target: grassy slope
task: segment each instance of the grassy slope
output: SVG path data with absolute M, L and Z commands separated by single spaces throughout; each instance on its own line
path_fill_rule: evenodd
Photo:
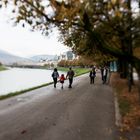
M 4 66 L 0 65 L 0 71 L 6 70 L 6 68 Z
M 43 84 L 38 86 L 27 89 L 15 92 L 12 92 L 6 95 L 2 95 L 0 96 L 0 100 L 8 98 L 14 96 L 25 93 L 26 92 L 28 92 L 42 87 L 47 86 L 53 83 L 54 82 L 50 82 L 50 83 Z
M 74 72 L 75 72 L 75 76 L 79 76 L 83 74 L 87 73 L 91 70 L 87 68 L 73 68 Z M 69 69 L 70 68 L 58 67 L 58 71 L 63 71 L 67 72 Z

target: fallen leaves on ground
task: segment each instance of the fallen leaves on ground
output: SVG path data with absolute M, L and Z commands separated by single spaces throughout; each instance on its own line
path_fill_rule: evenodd
M 119 103 L 120 100 L 128 103 L 129 105 L 129 110 L 122 115 L 122 124 L 121 129 L 120 127 L 121 132 L 128 132 L 126 133 L 130 132 L 131 133 L 140 126 L 140 98 L 138 92 L 137 84 L 136 82 L 134 86 L 133 84 L 132 91 L 130 92 L 128 92 L 128 86 L 127 82 L 128 83 L 126 79 L 121 79 L 117 73 L 113 73 L 111 77 L 111 87 L 112 85 L 114 89 L 117 93 L 118 101 Z M 140 136 L 138 139 L 132 139 L 135 140 L 140 140 Z M 122 111 L 123 113 L 123 110 Z

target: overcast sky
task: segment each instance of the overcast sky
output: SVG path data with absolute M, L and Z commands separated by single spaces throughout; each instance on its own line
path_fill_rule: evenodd
M 11 23 L 8 23 L 8 19 L 6 13 L 0 10 L 0 50 L 8 51 L 9 52 L 16 55 L 24 57 L 27 57 L 35 55 L 46 54 L 51 54 L 55 55 L 55 54 L 59 55 L 59 54 L 64 52 L 68 50 L 68 47 L 64 46 L 64 45 L 57 41 L 57 33 L 52 33 L 54 34 L 49 37 L 46 37 L 42 35 L 38 32 L 32 32 L 28 29 L 24 28 L 20 26 L 13 27 Z

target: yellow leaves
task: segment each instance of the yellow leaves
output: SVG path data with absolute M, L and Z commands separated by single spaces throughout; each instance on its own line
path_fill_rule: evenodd
M 118 10 L 115 11 L 115 16 L 121 18 L 122 18 L 122 13 Z
M 109 12 L 112 8 L 112 7 L 111 3 L 108 3 L 108 7 L 107 5 Z
M 120 88 L 123 90 L 119 91 L 118 98 L 119 101 L 122 100 L 122 99 L 127 101 L 128 103 L 129 101 L 130 106 L 130 110 L 123 116 L 122 117 L 122 125 L 120 129 L 120 132 L 132 131 L 135 128 L 140 125 L 140 110 L 139 97 L 138 90 L 136 86 L 137 85 L 133 86 L 132 92 L 130 93 L 128 93 L 127 81 L 119 78 L 119 75 L 112 75 L 113 77 L 112 76 L 111 80 L 113 87 L 115 87 L 118 92 L 117 88 L 118 89 Z
M 111 0 L 112 4 L 116 5 L 114 4 L 116 4 L 116 0 Z
M 130 109 L 128 113 L 124 116 L 123 115 L 122 122 L 122 128 L 126 131 L 130 131 L 138 125 L 139 125 L 138 122 L 138 121 L 140 118 L 140 105 L 137 103 L 139 102 L 138 99 L 138 93 L 136 90 L 135 92 L 130 94 L 124 90 L 122 91 L 125 93 L 121 94 L 121 95 L 120 99 L 121 98 L 125 96 L 125 98 L 130 104 Z
M 77 13 L 79 9 L 79 5 L 77 8 L 77 3 L 81 4 L 78 2 L 80 1 L 76 1 L 74 2 L 65 4 L 67 3 L 64 3 L 64 2 L 58 5 L 55 3 L 53 3 L 53 8 L 54 6 L 57 11 L 56 13 L 57 13 L 56 19 L 59 20 L 64 20 L 66 18 L 70 20 L 73 19 L 73 18 Z
M 112 13 L 112 16 L 118 17 L 118 18 L 122 18 L 123 14 L 122 14 L 122 11 L 121 11 L 122 9 L 120 8 L 122 5 L 121 3 L 117 3 L 118 1 L 115 0 L 112 0 L 111 2 L 108 2 L 108 4 L 107 4 L 107 8 L 109 12 L 111 12 Z M 120 7 L 118 7 L 118 4 L 119 4 Z M 120 10 L 121 9 L 121 10 Z
M 27 0 L 32 3 L 33 3 L 33 0 Z

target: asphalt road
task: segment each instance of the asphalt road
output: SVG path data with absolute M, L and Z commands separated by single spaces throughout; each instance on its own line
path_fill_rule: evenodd
M 116 140 L 115 114 L 114 105 L 114 96 L 111 87 L 107 85 L 103 85 L 100 79 L 100 74 L 97 74 L 94 85 L 89 84 L 89 78 L 87 74 L 83 75 L 74 79 L 73 89 L 68 89 L 68 81 L 65 82 L 63 91 L 60 87 L 60 82 L 55 90 L 52 85 L 35 90 L 21 95 L 4 100 L 0 101 L 0 140 Z

